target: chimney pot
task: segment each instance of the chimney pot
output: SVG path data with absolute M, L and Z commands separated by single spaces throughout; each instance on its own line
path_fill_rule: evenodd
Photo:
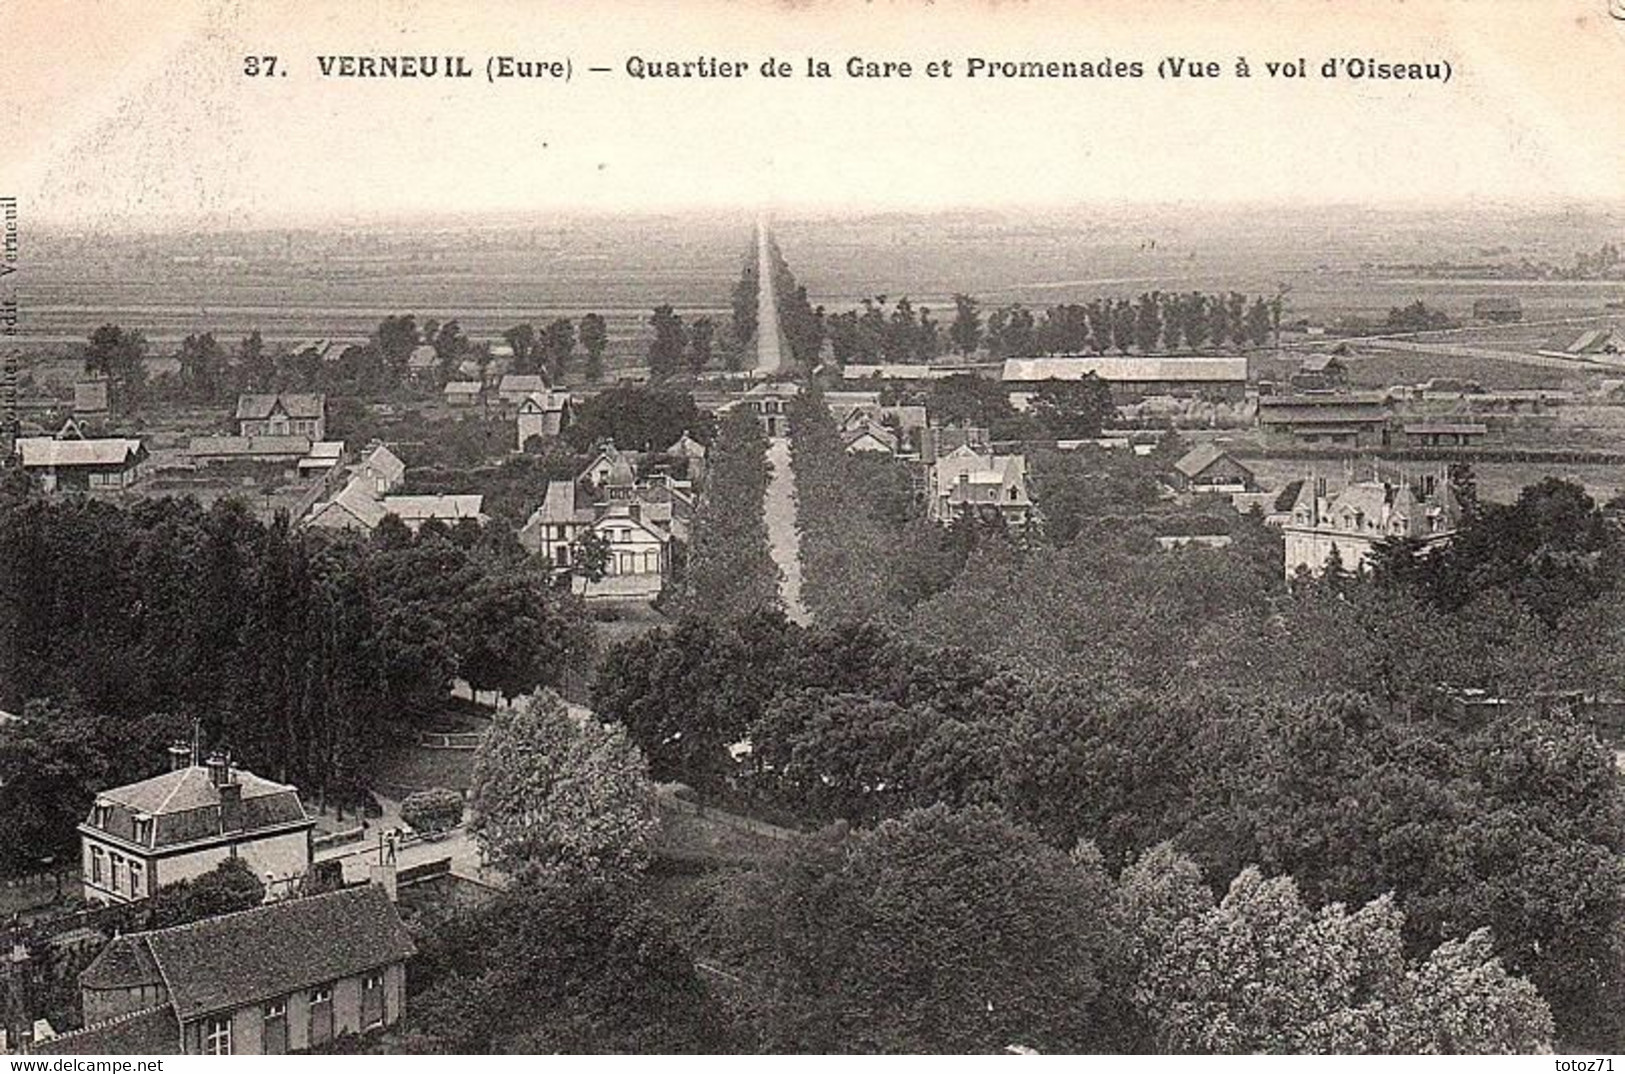
M 217 787 L 224 787 L 232 782 L 231 770 L 228 758 L 222 753 L 216 752 L 210 755 L 207 765 L 212 783 Z

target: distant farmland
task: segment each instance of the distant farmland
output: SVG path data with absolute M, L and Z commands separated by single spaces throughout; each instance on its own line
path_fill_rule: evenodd
M 731 218 L 666 216 L 637 219 L 553 219 L 480 225 L 354 228 L 128 238 L 37 236 L 21 328 L 24 342 L 78 343 L 94 326 L 109 320 L 140 329 L 156 342 L 170 345 L 190 332 L 211 331 L 229 343 L 256 327 L 271 341 L 365 338 L 389 312 L 458 320 L 469 335 L 490 340 L 515 323 L 598 312 L 608 320 L 614 364 L 637 361 L 645 350 L 649 310 L 668 301 L 686 316 L 723 316 L 750 247 L 752 219 Z M 1018 301 L 1035 308 L 1145 291 L 1228 291 L 1272 295 L 1284 284 L 1286 317 L 1326 321 L 1351 315 L 1381 321 L 1390 308 L 1419 300 L 1463 320 L 1476 297 L 1517 296 L 1531 321 L 1606 314 L 1605 304 L 1625 296 L 1625 282 L 1402 279 L 1376 265 L 1471 260 L 1491 245 L 1560 264 L 1620 235 L 1625 216 L 1598 211 L 1538 214 L 1491 211 L 1381 214 L 1360 210 L 1185 210 L 1174 207 L 1015 214 L 957 212 L 926 215 L 781 216 L 773 222 L 780 246 L 813 302 L 836 312 L 867 296 L 909 297 L 947 326 L 954 292 L 974 294 L 985 309 Z M 1507 386 L 1532 380 L 1507 370 Z M 1425 375 L 1472 375 L 1455 367 Z
M 272 343 L 319 338 L 364 340 L 387 313 L 457 320 L 474 339 L 494 339 L 514 324 L 597 312 L 606 318 L 613 354 L 641 353 L 648 315 L 655 305 L 671 302 L 684 316 L 723 316 L 751 241 L 751 224 L 660 220 L 635 222 L 581 222 L 524 228 L 349 233 L 271 232 L 208 236 L 159 236 L 117 239 L 57 237 L 39 251 L 23 310 L 22 341 L 75 344 L 106 320 L 141 330 L 156 343 L 172 343 L 193 332 L 211 331 L 229 344 L 256 327 Z

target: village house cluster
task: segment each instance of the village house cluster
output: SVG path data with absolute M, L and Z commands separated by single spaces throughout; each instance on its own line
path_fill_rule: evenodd
M 694 478 L 676 478 L 667 473 L 639 472 L 643 459 L 606 442 L 575 481 L 550 481 L 543 501 L 519 531 L 518 540 L 527 551 L 546 560 L 556 571 L 570 573 L 575 590 L 588 600 L 650 601 L 658 596 L 672 573 L 672 541 L 687 542 L 694 509 Z M 704 447 L 686 433 L 666 450 L 665 455 L 690 460 L 689 474 L 703 473 Z

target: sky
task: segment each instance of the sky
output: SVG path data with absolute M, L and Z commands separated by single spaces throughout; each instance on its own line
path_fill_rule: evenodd
M 838 212 L 1127 204 L 1557 204 L 1625 199 L 1625 22 L 1607 16 L 1608 0 L 946 0 L 664 0 L 439 0 L 262 0 L 0 0 L 8 60 L 0 70 L 0 194 L 18 196 L 28 220 L 94 227 L 266 226 L 493 213 L 783 209 Z M 322 79 L 318 55 L 462 53 L 478 69 L 494 54 L 571 61 L 570 82 Z M 1313 74 L 1331 57 L 1450 62 L 1450 83 L 1270 78 L 1265 61 L 1304 59 Z M 971 80 L 963 76 L 967 57 L 1001 60 L 1142 61 L 1142 79 Z M 664 61 L 714 56 L 750 63 L 746 79 L 635 80 L 623 70 L 632 56 Z M 841 77 L 852 56 L 914 63 L 909 80 Z M 1164 56 L 1220 63 L 1219 79 L 1159 80 L 1154 69 Z M 276 55 L 286 75 L 252 79 L 241 72 L 245 54 Z M 796 76 L 769 80 L 755 72 L 767 57 L 791 60 Z M 807 79 L 806 57 L 829 60 L 838 78 Z M 926 62 L 952 59 L 956 77 L 924 78 Z M 1251 78 L 1235 77 L 1238 56 L 1250 60 Z

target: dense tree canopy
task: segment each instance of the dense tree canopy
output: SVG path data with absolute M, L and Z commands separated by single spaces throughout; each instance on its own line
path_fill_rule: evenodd
M 713 437 L 714 420 L 697 408 L 692 397 L 686 393 L 639 386 L 617 386 L 596 394 L 576 408 L 574 421 L 564 432 L 565 439 L 579 452 L 591 452 L 600 442 L 611 441 L 622 450 L 663 452 L 686 432 L 702 443 L 709 443 Z
M 171 714 L 185 737 L 196 718 L 208 743 L 229 746 L 243 764 L 273 778 L 296 780 L 309 791 L 360 789 L 371 756 L 415 714 L 439 705 L 461 664 L 483 683 L 518 693 L 555 682 L 587 644 L 584 609 L 577 598 L 548 588 L 520 564 L 427 527 L 419 537 L 383 530 L 377 540 L 261 525 L 231 500 L 204 510 L 191 500 L 143 500 L 124 510 L 99 499 L 22 499 L 0 504 L 0 635 L 0 677 L 20 701 L 58 699 L 40 720 L 0 729 L 0 748 L 47 752 L 22 768 L 76 774 L 41 803 L 69 793 L 75 803 L 58 815 L 81 813 L 93 789 L 153 774 L 170 739 L 110 753 L 119 763 L 113 769 L 81 752 L 156 713 Z M 41 819 L 42 843 L 31 854 L 72 852 L 72 826 Z
M 193 878 L 161 886 L 148 905 L 150 928 L 165 928 L 257 906 L 265 900 L 265 886 L 242 858 L 228 857 L 212 870 Z
M 406 1044 L 411 1052 L 490 1053 L 714 1053 L 734 1050 L 735 1032 L 687 953 L 638 887 L 575 876 L 528 883 L 476 908 L 426 916 L 417 923 L 419 953 L 410 966 L 414 994 Z
M 638 872 L 647 862 L 653 803 L 644 757 L 621 728 L 602 725 L 589 714 L 573 715 L 557 696 L 547 691 L 499 712 L 476 753 L 470 828 L 493 863 L 511 873 L 524 875 L 565 870 L 612 878 Z
M 1530 1053 L 1550 1048 L 1553 1024 L 1546 1003 L 1528 982 L 1508 975 L 1494 956 L 1488 934 L 1481 930 L 1437 948 L 1420 965 L 1407 963 L 1401 936 L 1402 916 L 1386 895 L 1352 912 L 1335 902 L 1316 912 L 1304 905 L 1291 878 L 1265 879 L 1253 868 L 1236 877 L 1222 902 L 1162 929 L 1155 918 L 1149 946 L 1154 950 L 1134 989 L 1134 1001 L 1153 1028 L 1158 1051 L 1213 1053 Z
M 995 810 L 931 808 L 906 814 L 826 850 L 811 849 L 776 871 L 743 882 L 726 929 L 740 947 L 735 955 L 769 997 L 760 1014 L 768 1048 L 803 1052 L 997 1052 L 1015 1044 L 1050 1051 L 1087 1051 L 1094 1044 L 1086 1009 L 1099 990 L 1111 887 L 1098 866 L 1075 861 L 1012 824 Z

